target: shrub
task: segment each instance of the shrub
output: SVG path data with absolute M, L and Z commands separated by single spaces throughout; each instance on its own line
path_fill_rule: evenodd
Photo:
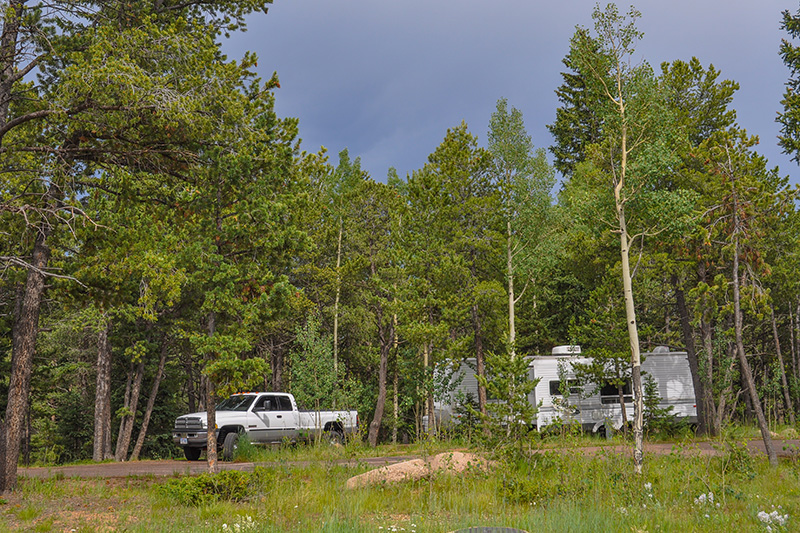
M 195 506 L 217 500 L 240 502 L 246 500 L 254 494 L 253 479 L 253 474 L 234 470 L 228 470 L 213 474 L 206 473 L 193 477 L 187 477 L 170 480 L 159 488 L 162 495 L 182 505 Z

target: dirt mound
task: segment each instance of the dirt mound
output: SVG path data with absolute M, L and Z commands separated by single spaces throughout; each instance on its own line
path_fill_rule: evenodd
M 454 474 L 476 469 L 485 470 L 489 468 L 489 462 L 474 454 L 454 451 L 439 454 L 429 459 L 415 459 L 382 467 L 351 478 L 346 483 L 346 487 L 350 489 L 382 483 L 393 483 L 401 481 L 422 479 L 434 472 L 440 472 Z

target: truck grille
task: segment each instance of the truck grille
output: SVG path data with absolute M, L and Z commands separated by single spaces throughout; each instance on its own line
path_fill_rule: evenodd
M 176 419 L 175 426 L 175 430 L 179 430 L 183 431 L 190 430 L 198 430 L 202 429 L 201 419 L 197 417 L 185 417 Z

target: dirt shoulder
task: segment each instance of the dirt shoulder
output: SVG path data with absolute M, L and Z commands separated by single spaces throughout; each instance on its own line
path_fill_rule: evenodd
M 133 476 L 152 476 L 163 477 L 200 474 L 208 470 L 205 461 L 192 462 L 184 460 L 146 460 L 132 462 L 88 464 L 64 466 L 20 468 L 17 473 L 21 476 L 35 478 L 48 478 L 58 476 L 73 478 L 117 478 Z M 724 454 L 724 449 L 717 443 L 703 441 L 685 444 L 663 443 L 653 443 L 645 444 L 645 454 L 665 455 L 670 453 L 712 456 Z M 339 465 L 360 466 L 366 465 L 375 468 L 421 458 L 420 456 L 400 456 L 364 458 L 334 461 Z M 632 448 L 628 445 L 611 445 L 607 446 L 595 446 L 559 450 L 592 455 L 611 453 L 632 455 Z M 773 440 L 778 456 L 800 458 L 800 439 Z M 267 462 L 261 463 L 236 462 L 232 463 L 219 462 L 220 469 L 251 471 L 257 466 L 280 466 L 288 463 Z M 753 455 L 765 454 L 765 448 L 762 440 L 751 440 L 746 444 Z M 291 463 L 298 466 L 307 466 L 308 462 Z M 549 450 L 541 448 L 540 453 Z

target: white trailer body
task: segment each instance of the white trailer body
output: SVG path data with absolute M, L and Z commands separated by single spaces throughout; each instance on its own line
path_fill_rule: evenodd
M 578 386 L 572 366 L 573 363 L 589 363 L 591 358 L 580 355 L 580 346 L 562 346 L 554 348 L 552 355 L 529 357 L 528 377 L 539 381 L 529 399 L 532 405 L 537 405 L 536 426 L 540 429 L 557 421 L 579 423 L 585 430 L 594 432 L 609 427 L 620 430 L 623 420 L 617 387 L 599 387 L 593 384 Z M 643 354 L 642 372 L 652 376 L 656 382 L 660 399 L 659 408 L 673 407 L 671 413 L 692 423 L 697 421 L 695 395 L 686 352 L 671 352 L 667 347 L 660 347 L 652 352 Z M 478 385 L 474 369 L 474 360 L 469 359 L 462 363 L 450 380 L 451 384 L 461 381 L 443 400 L 435 403 L 437 425 L 447 424 L 455 414 L 455 408 L 460 398 L 471 396 L 477 398 Z M 630 383 L 623 387 L 627 420 L 633 420 L 633 396 Z M 569 388 L 569 394 L 566 399 L 562 395 L 559 369 L 561 365 Z

